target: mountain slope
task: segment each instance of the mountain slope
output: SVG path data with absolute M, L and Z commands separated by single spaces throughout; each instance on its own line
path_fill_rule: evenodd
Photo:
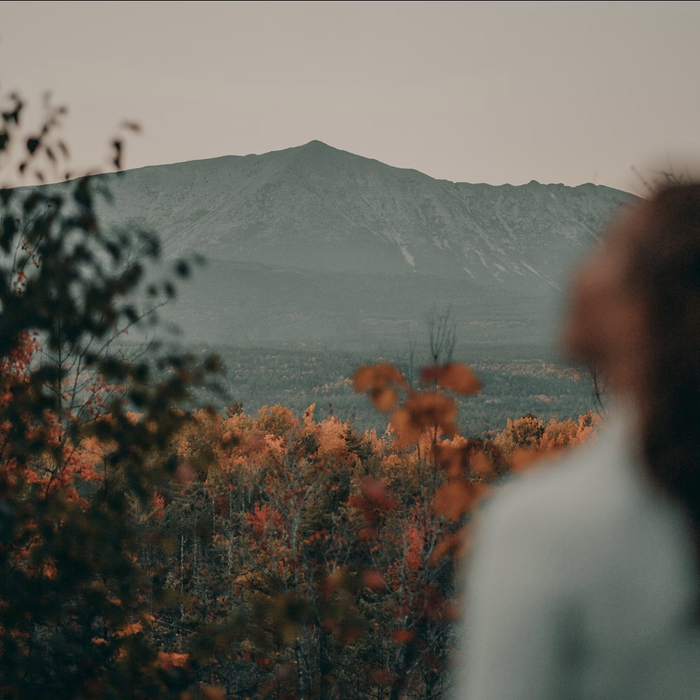
M 561 287 L 570 262 L 595 240 L 597 230 L 618 206 L 632 196 L 612 189 L 588 184 L 576 188 L 532 182 L 522 186 L 489 186 L 436 180 L 417 171 L 396 168 L 313 141 L 303 146 L 262 155 L 238 156 L 132 170 L 120 178 L 108 176 L 115 198 L 114 208 L 105 212 L 113 221 L 135 218 L 162 232 L 168 256 L 198 251 L 211 259 L 250 262 L 319 271 L 421 273 L 520 288 L 524 285 Z
M 99 176 L 113 193 L 113 203 L 100 206 L 106 225 L 139 224 L 160 233 L 167 258 L 200 252 L 210 261 L 209 267 L 183 286 L 178 302 L 166 310 L 166 316 L 183 326 L 186 340 L 272 346 L 311 343 L 366 349 L 406 343 L 411 335 L 423 337 L 426 317 L 451 303 L 461 341 L 549 347 L 554 337 L 569 265 L 595 241 L 604 223 L 633 196 L 606 187 L 529 184 L 520 186 L 455 183 L 430 177 L 415 170 L 399 169 L 313 141 L 303 146 L 260 155 L 237 156 L 151 167 Z

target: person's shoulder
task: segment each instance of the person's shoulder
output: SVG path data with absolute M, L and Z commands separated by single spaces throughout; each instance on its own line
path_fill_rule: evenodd
M 630 532 L 632 523 L 643 508 L 640 484 L 620 444 L 620 436 L 611 431 L 604 434 L 593 444 L 571 449 L 567 454 L 545 462 L 528 472 L 508 478 L 485 503 L 479 516 L 482 539 L 499 542 L 511 550 L 526 546 L 532 557 L 539 552 L 549 560 L 565 561 L 574 557 L 584 558 L 595 551 L 598 557 L 607 546 L 614 546 L 614 540 Z
M 568 454 L 552 459 L 547 459 L 527 472 L 507 477 L 502 484 L 496 487 L 494 494 L 484 508 L 485 513 L 491 520 L 512 521 L 520 527 L 527 523 L 534 527 L 540 522 L 548 523 L 553 519 L 560 521 L 560 525 L 582 519 L 592 519 L 598 521 L 608 513 L 617 512 L 619 508 L 631 495 L 619 473 L 620 466 L 612 455 L 607 454 L 604 446 L 597 444 L 572 449 Z

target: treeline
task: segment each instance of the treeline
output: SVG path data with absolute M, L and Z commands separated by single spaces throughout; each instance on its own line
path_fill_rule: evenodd
M 374 411 L 369 403 L 353 391 L 351 379 L 356 368 L 366 362 L 392 362 L 409 378 L 412 370 L 407 352 L 396 352 L 370 358 L 362 353 L 321 348 L 238 348 L 227 346 L 190 349 L 203 357 L 216 351 L 229 370 L 222 381 L 228 395 L 241 402 L 247 411 L 255 413 L 263 406 L 280 402 L 300 415 L 310 403 L 316 403 L 318 416 L 333 415 L 343 420 L 352 419 L 361 431 L 374 428 L 383 433 L 387 426 L 387 419 Z M 492 437 L 506 427 L 507 420 L 531 412 L 546 422 L 574 418 L 591 410 L 598 410 L 588 373 L 551 360 L 528 357 L 532 350 L 521 349 L 525 356 L 515 354 L 514 348 L 496 348 L 491 358 L 485 348 L 467 347 L 459 355 L 470 358 L 470 367 L 482 379 L 483 389 L 479 395 L 458 398 L 461 434 L 476 436 L 488 434 Z M 224 402 L 216 396 L 201 395 L 201 402 L 212 402 L 223 410 Z M 429 363 L 428 352 L 417 353 Z

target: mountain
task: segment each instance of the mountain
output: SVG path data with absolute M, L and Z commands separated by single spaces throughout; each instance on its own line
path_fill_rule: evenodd
M 576 187 L 531 183 L 522 186 L 457 183 L 435 179 L 415 170 L 397 168 L 313 141 L 303 146 L 259 155 L 237 156 L 142 168 L 102 177 L 113 193 L 113 204 L 104 206 L 102 216 L 115 226 L 135 222 L 160 232 L 167 258 L 200 253 L 210 261 L 209 267 L 184 287 L 179 303 L 168 313 L 183 325 L 187 336 L 211 342 L 278 345 L 315 342 L 363 347 L 404 341 L 412 332 L 419 332 L 429 310 L 451 304 L 463 338 L 476 342 L 547 343 L 553 328 L 571 262 L 596 241 L 602 226 L 632 195 L 590 183 Z

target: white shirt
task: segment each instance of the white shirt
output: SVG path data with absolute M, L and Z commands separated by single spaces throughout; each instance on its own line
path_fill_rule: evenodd
M 688 525 L 680 507 L 653 488 L 635 455 L 630 419 L 621 411 L 610 421 L 595 444 L 571 452 L 566 458 L 510 482 L 484 507 L 468 564 L 463 648 L 460 654 L 455 700 L 533 700 L 566 699 L 665 700 L 700 699 L 700 629 L 691 625 L 691 612 L 700 595 L 700 582 L 692 552 Z

